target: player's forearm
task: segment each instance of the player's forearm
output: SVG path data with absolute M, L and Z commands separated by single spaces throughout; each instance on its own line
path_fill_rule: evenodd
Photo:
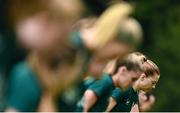
M 94 100 L 92 100 L 86 99 L 84 103 L 84 110 L 82 111 L 87 112 L 88 112 L 93 105 L 94 105 L 96 101 Z
M 89 103 L 87 99 L 84 103 L 84 107 L 83 112 L 88 112 L 90 109 L 95 103 L 95 101 L 89 101 Z
M 110 96 L 109 103 L 109 104 L 106 110 L 106 112 L 109 112 L 116 106 L 117 102 L 111 97 Z
M 8 108 L 4 111 L 7 112 L 20 112 L 15 108 Z
M 136 104 L 131 108 L 131 112 L 139 112 L 139 106 L 140 105 Z
M 115 107 L 113 106 L 110 104 L 109 104 L 106 110 L 106 112 L 109 112 Z

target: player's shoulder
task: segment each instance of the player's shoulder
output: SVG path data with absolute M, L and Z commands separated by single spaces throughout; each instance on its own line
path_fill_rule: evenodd
M 14 65 L 14 66 L 10 72 L 10 79 L 13 79 L 17 81 L 17 80 L 21 80 L 19 81 L 24 80 L 22 81 L 27 80 L 31 80 L 33 73 L 30 67 L 30 65 L 27 65 L 29 64 L 25 61 L 22 61 L 18 63 Z
M 112 77 L 111 76 L 107 74 L 103 74 L 101 78 L 100 79 L 93 82 L 92 85 L 89 86 L 89 89 L 92 89 L 100 91 L 104 91 L 108 89 L 111 89 L 112 85 L 113 87 Z
M 125 91 L 120 88 L 116 87 L 112 92 L 113 93 L 124 93 Z
M 110 74 L 104 73 L 100 76 L 102 77 L 98 80 L 96 81 L 98 82 L 105 85 L 105 86 L 109 85 L 113 83 L 112 80 L 112 76 Z

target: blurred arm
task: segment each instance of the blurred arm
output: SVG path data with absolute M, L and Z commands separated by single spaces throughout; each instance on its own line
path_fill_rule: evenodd
M 8 108 L 4 111 L 7 112 L 18 112 L 17 109 L 13 108 Z
M 111 96 L 109 99 L 109 104 L 106 110 L 106 112 L 110 112 L 117 104 L 117 103 Z
M 87 112 L 88 112 L 91 107 L 95 104 L 98 98 L 97 97 L 95 93 L 91 90 L 87 90 L 84 95 L 84 110 L 82 111 Z
M 49 91 L 46 92 L 45 90 L 44 94 L 42 94 L 41 100 L 39 104 L 38 111 L 39 112 L 56 112 L 57 110 L 55 101 L 55 97 L 53 96 L 52 92 L 47 92 Z
M 140 105 L 136 104 L 131 108 L 131 112 L 139 112 L 139 106 Z
M 139 101 L 141 102 L 140 105 L 140 111 L 143 112 L 149 111 L 152 107 L 155 102 L 155 97 L 152 95 L 151 94 L 148 101 Z

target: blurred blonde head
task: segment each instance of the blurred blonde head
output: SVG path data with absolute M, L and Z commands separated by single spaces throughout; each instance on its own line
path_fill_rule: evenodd
M 126 18 L 132 13 L 133 9 L 133 7 L 129 4 L 124 2 L 120 2 L 122 3 L 115 4 L 109 7 L 99 18 L 95 24 L 96 28 L 95 32 L 94 37 L 96 37 L 97 41 L 97 43 L 93 45 L 96 47 L 96 46 L 101 47 L 105 45 L 106 43 L 107 42 L 113 38 L 118 32 L 119 25 L 121 25 Z
M 118 37 L 119 41 L 121 41 L 134 47 L 138 47 L 141 43 L 143 39 L 143 32 L 142 28 L 140 24 L 136 19 L 131 17 L 132 18 L 128 18 L 120 25 L 118 34 L 117 39 Z

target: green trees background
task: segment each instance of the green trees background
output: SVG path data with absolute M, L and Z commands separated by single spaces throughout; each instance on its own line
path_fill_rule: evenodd
M 178 0 L 137 0 L 136 3 L 136 9 L 135 16 L 140 22 L 143 26 L 144 34 L 144 42 L 140 50 L 144 53 L 151 59 L 159 66 L 161 72 L 161 76 L 160 80 L 155 89 L 154 93 L 156 97 L 156 102 L 152 110 L 153 111 L 180 111 L 180 56 L 180 1 Z

